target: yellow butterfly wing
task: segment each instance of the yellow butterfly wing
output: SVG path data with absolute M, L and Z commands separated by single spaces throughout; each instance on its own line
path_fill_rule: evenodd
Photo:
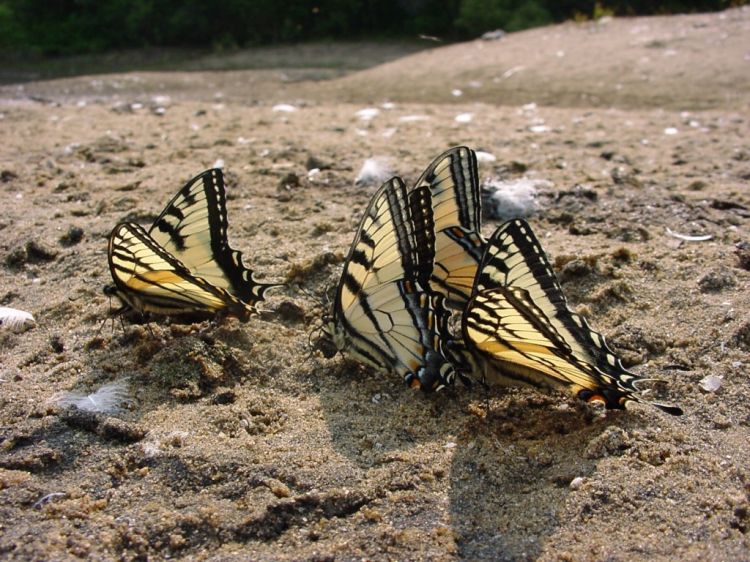
M 541 246 L 527 222 L 519 219 L 503 223 L 489 239 L 475 282 L 472 298 L 468 304 L 462 320 L 462 330 L 465 344 L 481 359 L 489 380 L 496 378 L 503 382 L 513 381 L 543 388 L 566 388 L 584 400 L 602 399 L 609 408 L 623 408 L 630 401 L 649 402 L 641 396 L 638 385 L 649 380 L 625 369 L 616 354 L 610 349 L 602 335 L 590 327 L 584 318 L 569 309 L 561 288 Z M 670 414 L 680 414 L 681 410 L 675 406 L 653 403 Z
M 429 279 L 434 241 L 431 226 L 431 209 L 428 189 L 419 189 L 408 195 L 404 184 L 398 177 L 384 184 L 372 198 L 359 226 L 346 261 L 334 303 L 333 314 L 327 333 L 338 349 L 379 370 L 398 373 L 410 385 L 427 391 L 436 390 L 454 381 L 455 371 L 442 352 L 442 344 L 447 334 L 448 314 L 441 295 L 431 293 L 424 284 Z
M 460 145 L 447 151 L 435 159 L 416 182 L 415 188 L 429 187 L 432 199 L 435 236 L 435 246 L 434 267 L 430 283 L 433 289 L 445 295 L 449 307 L 462 310 L 470 296 L 477 269 L 483 253 L 484 240 L 481 234 L 481 201 L 476 158 L 474 151 Z
M 155 221 L 149 232 L 153 240 L 178 260 L 194 275 L 252 305 L 263 299 L 266 290 L 279 285 L 259 283 L 253 277 L 253 272 L 242 264 L 242 253 L 230 247 L 227 238 L 228 225 L 224 179 L 221 169 L 210 169 L 190 180 L 174 197 Z
M 152 239 L 141 226 L 131 223 L 121 223 L 114 228 L 110 236 L 108 252 L 109 264 L 115 287 L 106 291 L 117 296 L 131 308 L 141 313 L 151 313 L 171 315 L 182 314 L 213 314 L 224 311 L 245 320 L 254 308 L 222 289 L 214 286 L 203 279 L 195 276 L 180 262 Z

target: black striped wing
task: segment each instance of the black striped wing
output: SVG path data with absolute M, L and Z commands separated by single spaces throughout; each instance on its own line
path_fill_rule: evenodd
M 435 230 L 435 253 L 431 284 L 432 288 L 445 296 L 449 307 L 462 310 L 470 296 L 477 268 L 483 254 L 484 240 L 481 235 L 481 201 L 475 152 L 466 147 L 455 147 L 438 156 L 425 171 L 416 183 L 417 188 L 427 185 L 431 192 Z
M 154 223 L 149 232 L 154 241 L 175 257 L 194 275 L 252 305 L 263 299 L 266 289 L 278 285 L 257 283 L 252 272 L 243 265 L 241 252 L 231 249 L 227 239 L 228 223 L 223 175 L 220 169 L 211 169 L 193 178 L 177 193 Z
M 489 240 L 475 282 L 472 299 L 468 304 L 462 322 L 464 339 L 469 348 L 475 350 L 488 367 L 486 375 L 540 387 L 566 388 L 584 400 L 603 400 L 609 408 L 623 408 L 628 401 L 647 402 L 639 394 L 638 385 L 648 379 L 626 370 L 600 333 L 591 328 L 583 317 L 569 309 L 559 283 L 541 246 L 527 222 L 517 219 L 502 224 Z M 682 410 L 673 406 L 654 404 L 668 413 L 679 414 Z
M 381 187 L 371 200 L 358 229 L 345 264 L 334 305 L 332 322 L 327 329 L 338 349 L 379 370 L 398 373 L 412 386 L 427 390 L 436 390 L 447 384 L 452 384 L 455 377 L 454 369 L 442 353 L 442 345 L 447 332 L 448 314 L 441 295 L 431 293 L 424 285 L 431 272 L 431 257 L 434 247 L 429 189 L 417 189 L 409 195 L 400 178 L 394 178 Z
M 137 312 L 172 315 L 177 314 L 211 314 L 225 312 L 244 319 L 255 309 L 224 290 L 191 273 L 185 266 L 159 244 L 139 225 L 131 223 L 121 223 L 114 228 L 110 236 L 108 252 L 110 270 L 115 284 L 115 294 L 125 303 Z

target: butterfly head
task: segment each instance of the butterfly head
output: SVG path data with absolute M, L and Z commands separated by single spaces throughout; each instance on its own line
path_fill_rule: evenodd
M 337 329 L 336 325 L 330 316 L 326 314 L 322 319 L 322 325 L 318 330 L 319 335 L 314 344 L 313 347 L 321 352 L 326 359 L 334 357 L 339 351 L 345 347 L 343 331 Z

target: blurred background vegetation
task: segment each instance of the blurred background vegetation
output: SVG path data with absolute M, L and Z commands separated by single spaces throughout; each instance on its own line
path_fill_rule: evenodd
M 222 50 L 261 45 L 318 40 L 347 39 L 391 39 L 430 35 L 448 41 L 473 38 L 488 30 L 500 29 L 514 31 L 569 19 L 584 20 L 610 15 L 616 16 L 714 11 L 745 4 L 746 0 L 341 0 L 129 0 L 0 0 L 0 48 L 5 54 L 58 55 L 86 54 L 145 47 L 196 47 Z

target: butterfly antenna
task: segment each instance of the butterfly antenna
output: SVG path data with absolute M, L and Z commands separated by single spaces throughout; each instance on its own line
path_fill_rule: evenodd
M 297 287 L 300 292 L 304 295 L 308 297 L 322 307 L 326 307 L 327 303 L 323 301 L 320 296 L 306 289 L 300 284 L 298 284 Z

